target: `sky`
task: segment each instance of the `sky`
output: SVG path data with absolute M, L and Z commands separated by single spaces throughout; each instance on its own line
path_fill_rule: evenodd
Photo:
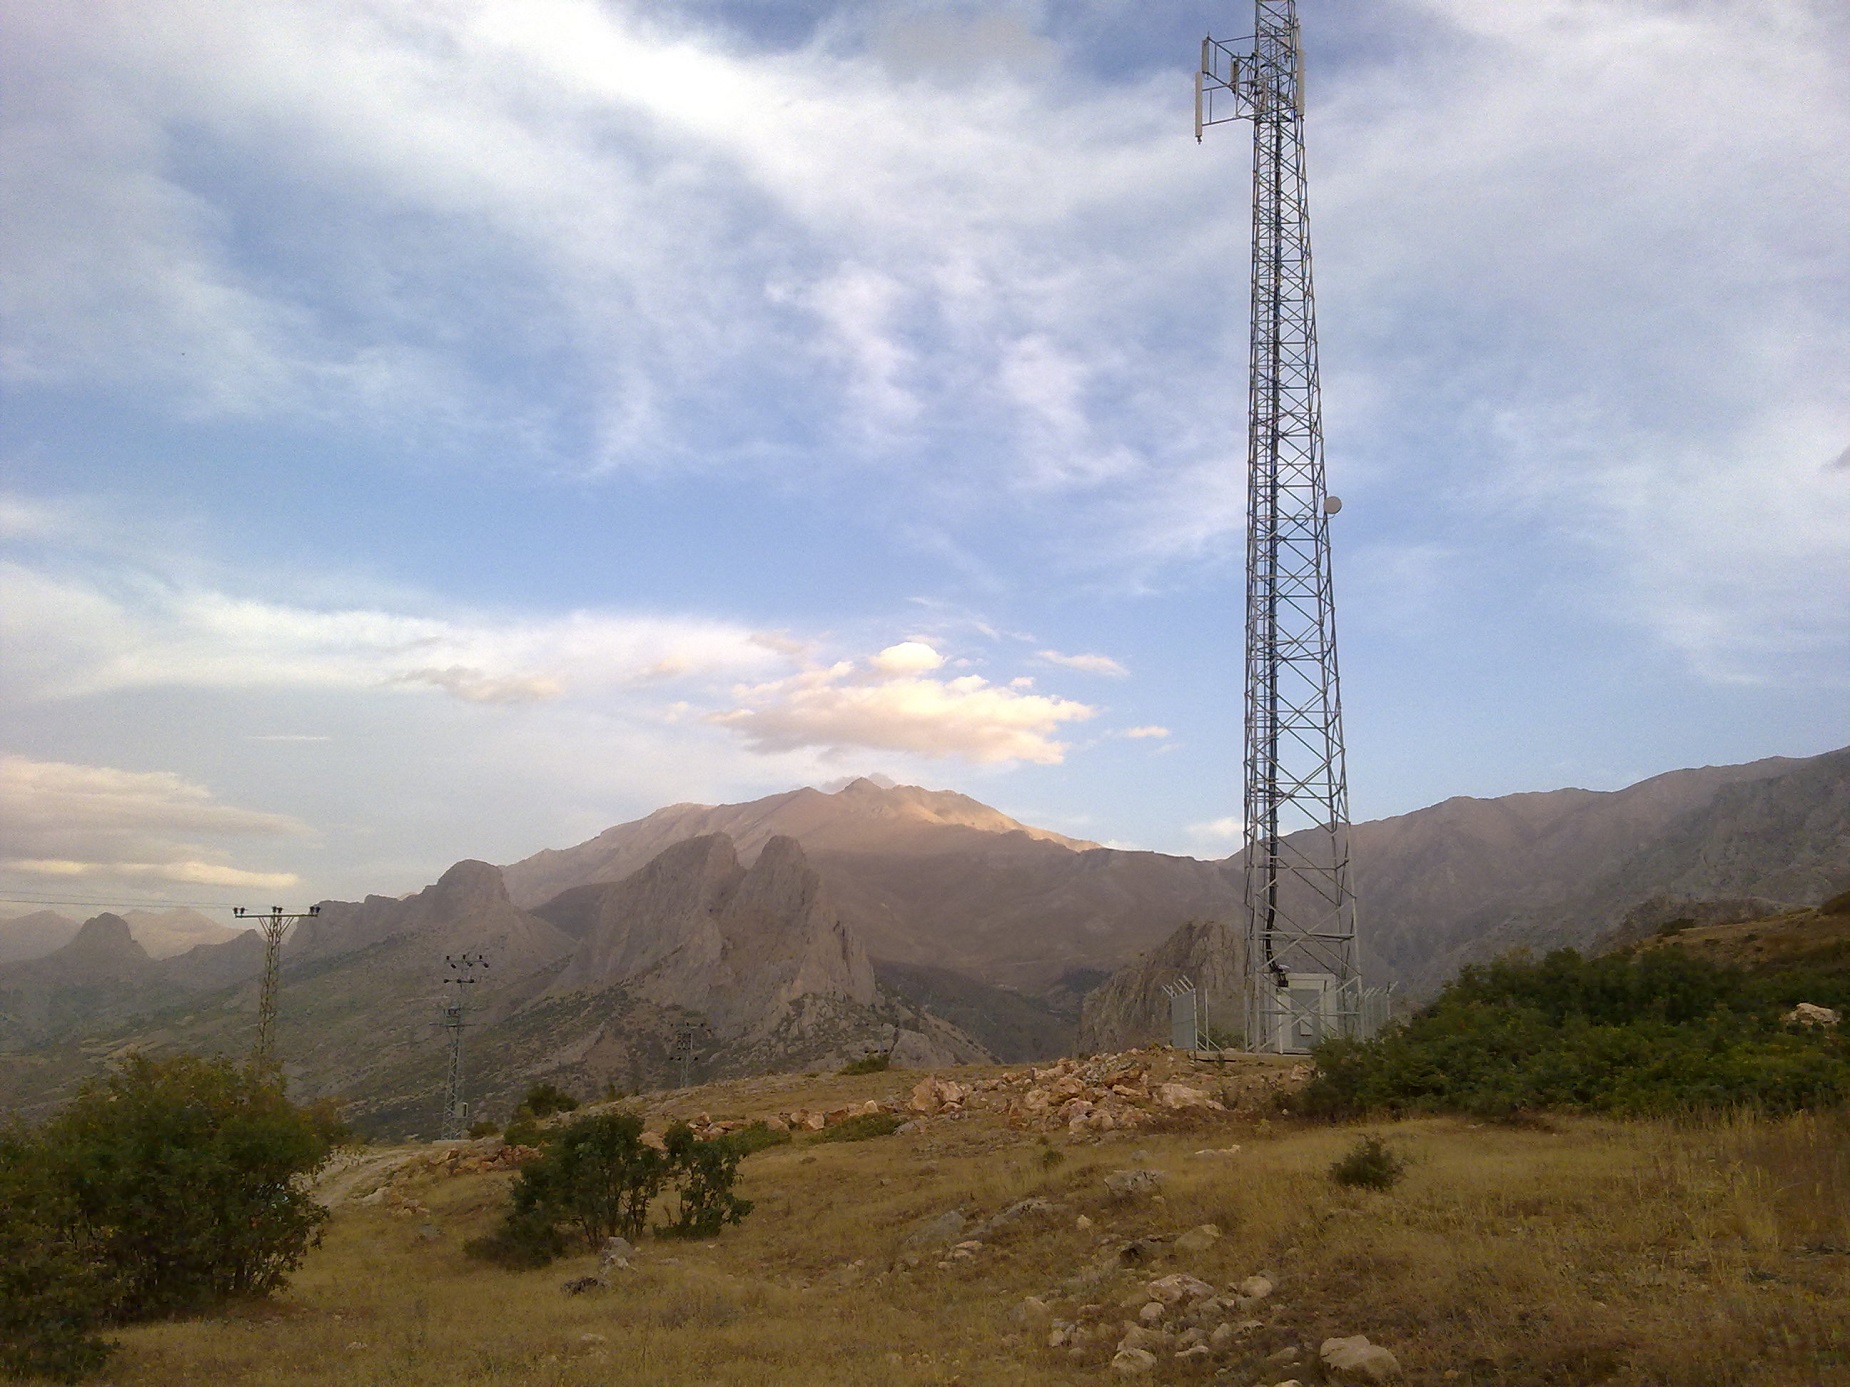
M 1190 83 L 1204 32 L 1233 41 L 1252 27 L 1242 3 L 804 3 L 799 0 L 0 0 L 0 894 L 16 902 L 298 904 L 417 889 L 464 856 L 505 863 L 678 801 L 730 802 L 866 773 L 968 793 L 1028 822 L 1113 845 L 1222 857 L 1238 846 L 1250 135 L 1235 124 L 1192 138 Z M 1850 743 L 1850 19 L 1837 0 L 1308 0 L 1303 9 L 1312 218 L 1343 696 L 1353 817 L 1397 815 L 1451 796 L 1621 786 L 1674 767 L 1815 754 Z

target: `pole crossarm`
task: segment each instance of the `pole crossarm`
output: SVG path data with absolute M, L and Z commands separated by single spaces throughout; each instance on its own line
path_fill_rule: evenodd
M 259 1068 L 267 1068 L 275 1063 L 275 1033 L 279 1002 L 280 968 L 280 951 L 285 934 L 297 921 L 318 917 L 321 906 L 316 905 L 303 912 L 287 912 L 279 905 L 273 905 L 268 912 L 254 913 L 241 906 L 232 908 L 234 918 L 249 921 L 259 930 L 264 942 L 264 959 L 260 979 L 258 1005 L 258 1028 L 252 1054 L 252 1063 Z
M 1334 506 L 1326 492 L 1303 125 L 1304 73 L 1295 0 L 1255 0 L 1254 34 L 1231 43 L 1204 38 L 1196 81 L 1195 132 L 1240 119 L 1252 123 L 1253 144 L 1243 791 L 1247 1045 L 1254 1050 L 1298 1051 L 1331 1033 L 1358 1034 L 1363 1016 L 1349 850 L 1349 818 L 1328 527 Z

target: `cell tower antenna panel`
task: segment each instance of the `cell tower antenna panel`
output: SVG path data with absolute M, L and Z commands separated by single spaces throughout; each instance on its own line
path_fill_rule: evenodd
M 1330 1033 L 1358 1034 L 1364 1018 L 1349 851 L 1349 821 L 1329 543 L 1329 518 L 1339 506 L 1326 494 L 1304 145 L 1302 53 L 1295 0 L 1256 0 L 1253 36 L 1230 43 L 1205 38 L 1196 89 L 1196 130 L 1238 119 L 1252 123 L 1253 143 L 1243 819 L 1247 1046 L 1255 1050 L 1299 1052 Z
M 299 920 L 317 917 L 321 907 L 312 905 L 306 912 L 290 913 L 277 904 L 267 912 L 254 914 L 243 907 L 234 907 L 234 918 L 251 921 L 260 931 L 264 942 L 264 959 L 260 979 L 258 1009 L 258 1030 L 252 1056 L 253 1065 L 266 1069 L 275 1063 L 275 1034 L 279 1000 L 280 968 L 280 948 L 289 927 Z

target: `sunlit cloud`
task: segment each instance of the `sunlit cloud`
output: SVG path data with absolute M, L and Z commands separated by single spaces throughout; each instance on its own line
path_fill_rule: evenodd
M 1130 671 L 1118 661 L 1102 654 L 1082 654 L 1070 655 L 1051 650 L 1042 650 L 1037 653 L 1038 658 L 1050 664 L 1080 672 L 1116 678 L 1128 677 Z
M 945 680 L 922 677 L 941 663 L 935 651 L 919 642 L 887 648 L 862 666 L 850 660 L 734 691 L 737 707 L 711 715 L 709 722 L 738 732 L 755 751 L 778 752 L 808 747 L 835 750 L 858 748 L 911 752 L 928 757 L 954 757 L 977 763 L 1029 762 L 1058 765 L 1068 748 L 1056 738 L 1061 725 L 1090 719 L 1098 710 L 1073 700 L 992 685 L 981 676 L 967 675 Z

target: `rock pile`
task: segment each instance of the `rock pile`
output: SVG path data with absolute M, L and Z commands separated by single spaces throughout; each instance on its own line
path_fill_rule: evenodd
M 820 1131 L 857 1116 L 885 1112 L 900 1112 L 903 1106 L 896 1098 L 873 1100 L 827 1109 L 798 1108 L 758 1118 L 739 1118 L 715 1120 L 703 1112 L 688 1123 L 697 1137 L 705 1140 L 739 1131 L 761 1123 L 775 1131 L 786 1132 Z
M 966 1084 L 931 1076 L 916 1084 L 905 1107 L 918 1117 L 953 1116 L 974 1110 L 997 1113 L 1016 1129 L 1049 1132 L 1064 1129 L 1073 1135 L 1136 1129 L 1163 1118 L 1186 1114 L 1209 1115 L 1258 1106 L 1282 1090 L 1299 1085 L 1310 1077 L 1310 1065 L 1241 1073 L 1218 1081 L 1220 1097 L 1202 1087 L 1163 1076 L 1165 1047 L 1098 1056 L 1085 1060 L 1065 1059 L 1046 1067 L 1033 1067 Z

